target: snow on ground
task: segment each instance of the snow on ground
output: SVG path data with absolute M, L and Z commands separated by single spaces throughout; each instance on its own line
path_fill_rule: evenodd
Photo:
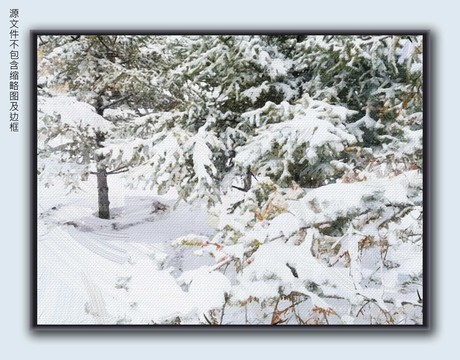
M 217 274 L 210 274 L 205 266 L 213 263 L 212 259 L 194 256 L 191 250 L 171 248 L 171 243 L 175 238 L 193 233 L 212 236 L 213 231 L 206 222 L 206 208 L 180 203 L 174 211 L 175 193 L 159 196 L 151 192 L 131 192 L 125 189 L 121 176 L 109 177 L 110 197 L 112 209 L 112 220 L 103 220 L 96 217 L 97 201 L 95 179 L 89 179 L 78 194 L 67 194 L 61 186 L 39 190 L 38 263 L 38 324 L 113 324 L 118 323 L 141 324 L 164 323 L 180 317 L 182 321 L 198 322 L 201 315 L 200 284 L 208 284 Z M 220 308 L 224 301 L 224 292 L 228 287 L 221 280 L 217 287 L 208 287 L 207 294 L 215 306 Z M 187 279 L 176 280 L 184 269 L 199 269 L 194 275 L 195 281 L 189 292 L 180 287 Z

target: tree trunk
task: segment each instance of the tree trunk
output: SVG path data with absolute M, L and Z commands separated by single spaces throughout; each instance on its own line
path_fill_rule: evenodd
M 99 218 L 104 219 L 110 219 L 110 207 L 109 196 L 108 194 L 109 190 L 107 180 L 107 173 L 106 166 L 101 162 L 104 160 L 103 156 L 96 156 L 97 166 L 97 172 L 96 174 L 97 178 L 98 196 L 98 200 Z M 96 142 L 98 147 L 101 148 L 103 147 L 102 143 L 105 139 L 105 135 L 100 132 L 96 132 Z
M 110 209 L 109 207 L 110 203 L 109 199 L 108 194 L 107 173 L 105 165 L 97 165 L 97 178 L 98 196 L 99 218 L 104 219 L 110 219 Z
M 250 190 L 252 183 L 252 175 L 251 168 L 249 165 L 246 170 L 246 172 L 245 176 L 243 180 L 244 185 L 243 187 L 246 192 Z

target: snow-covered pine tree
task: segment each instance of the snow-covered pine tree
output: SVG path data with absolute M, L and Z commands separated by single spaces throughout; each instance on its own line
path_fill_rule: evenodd
M 362 308 L 377 306 L 379 315 L 374 321 L 385 323 L 420 321 L 420 279 L 422 275 L 422 161 L 422 37 L 374 36 L 307 36 L 279 38 L 264 42 L 265 51 L 275 45 L 276 51 L 266 51 L 265 63 L 280 63 L 286 65 L 282 76 L 277 78 L 290 95 L 288 102 L 265 98 L 256 89 L 264 88 L 264 84 L 251 83 L 251 88 L 243 88 L 238 97 L 256 93 L 254 100 L 240 103 L 236 126 L 226 128 L 226 134 L 245 129 L 228 163 L 235 167 L 227 171 L 251 167 L 259 179 L 248 192 L 239 194 L 232 192 L 211 210 L 216 216 L 215 226 L 220 231 L 207 243 L 205 252 L 217 258 L 216 269 L 227 268 L 232 263 L 238 275 L 229 304 L 245 306 L 255 300 L 263 309 L 282 300 L 300 304 L 310 299 L 319 314 L 337 314 L 340 323 L 361 322 Z M 347 303 L 341 313 L 329 303 L 328 298 L 343 298 Z M 261 57 L 251 58 L 260 65 Z M 413 311 L 409 318 L 407 307 Z
M 247 166 L 240 166 L 234 162 L 237 147 L 245 144 L 249 136 L 256 130 L 249 116 L 243 115 L 248 111 L 254 111 L 268 102 L 279 103 L 285 99 L 295 100 L 295 93 L 284 81 L 290 62 L 275 46 L 270 44 L 271 38 L 267 36 L 186 36 L 174 38 L 169 44 L 169 48 L 172 53 L 169 70 L 165 76 L 170 84 L 181 89 L 183 101 L 171 112 L 152 114 L 132 121 L 129 126 L 129 132 L 143 139 L 139 149 L 144 155 L 138 159 L 139 167 L 132 172 L 130 183 L 135 184 L 139 182 L 152 186 L 158 186 L 160 191 L 165 191 L 172 187 L 178 187 L 181 197 L 189 201 L 199 198 L 205 198 L 212 204 L 219 200 L 224 183 L 231 184 L 231 178 L 247 178 L 250 171 Z
M 159 111 L 173 108 L 177 99 L 172 95 L 173 88 L 169 87 L 165 90 L 166 83 L 162 77 L 162 64 L 167 63 L 168 59 L 164 37 L 91 35 L 71 35 L 67 36 L 44 36 L 39 38 L 38 86 L 46 91 L 48 97 L 65 94 L 76 99 L 66 100 L 69 108 L 63 107 L 56 103 L 56 109 L 51 109 L 55 117 L 52 133 L 46 127 L 40 128 L 41 136 L 45 137 L 43 144 L 56 143 L 58 136 L 66 137 L 67 146 L 60 146 L 59 151 L 69 161 L 76 161 L 78 165 L 87 164 L 72 170 L 81 169 L 80 176 L 72 176 L 66 180 L 72 182 L 91 173 L 88 167 L 89 162 L 94 162 L 98 186 L 99 218 L 110 219 L 107 175 L 117 173 L 126 169 L 125 165 L 113 160 L 108 161 L 104 148 L 107 142 L 107 137 L 115 137 L 108 133 L 109 127 L 100 128 L 95 119 L 108 118 L 119 125 L 129 118 L 152 110 Z M 85 111 L 76 116 L 91 132 L 85 134 L 81 132 L 81 124 L 73 123 L 73 141 L 80 141 L 80 149 L 70 146 L 68 123 L 66 119 L 76 120 L 75 115 L 80 112 L 84 107 Z M 88 114 L 89 105 L 99 117 L 91 115 L 86 120 L 81 117 Z M 55 148 L 48 151 L 41 151 L 41 156 L 56 154 Z M 52 115 L 49 110 L 46 114 L 49 123 Z M 68 172 L 58 171 L 57 175 L 67 175 Z M 117 130 L 121 126 L 111 126 L 111 131 Z M 53 102 L 41 99 L 49 104 Z
M 193 36 L 175 38 L 169 45 L 171 56 L 170 67 L 165 78 L 172 87 L 182 89 L 182 101 L 175 109 L 174 114 L 153 114 L 130 123 L 130 131 L 146 139 L 153 138 L 158 145 L 163 139 L 172 140 L 170 130 L 180 142 L 187 143 L 186 152 L 180 155 L 172 146 L 168 164 L 169 169 L 177 158 L 186 157 L 180 161 L 190 165 L 186 171 L 180 171 L 181 176 L 168 179 L 159 168 L 151 174 L 150 166 L 157 166 L 167 154 L 163 146 L 150 144 L 146 152 L 153 151 L 141 159 L 145 171 L 137 171 L 132 181 L 140 179 L 147 184 L 167 189 L 176 185 L 178 178 L 187 178 L 181 184 L 182 198 L 189 198 L 198 184 L 201 194 L 195 197 L 209 197 L 212 203 L 217 200 L 223 180 L 227 183 L 231 175 L 242 178 L 247 177 L 247 164 L 234 161 L 238 149 L 246 144 L 249 138 L 263 131 L 259 126 L 268 127 L 273 123 L 289 120 L 277 114 L 275 108 L 283 103 L 293 105 L 305 96 L 343 106 L 351 110 L 340 126 L 346 126 L 348 134 L 358 137 L 354 146 L 348 146 L 336 160 L 352 161 L 358 172 L 374 161 L 374 157 L 387 158 L 370 151 L 376 148 L 393 148 L 400 143 L 419 141 L 421 125 L 420 109 L 422 101 L 421 90 L 421 37 L 404 38 L 393 36 L 372 37 L 356 36 L 283 36 Z M 332 175 L 327 155 L 316 162 L 324 171 L 298 162 L 299 158 L 292 158 L 289 165 L 294 175 L 292 179 L 305 186 L 319 186 L 324 179 L 340 176 L 350 168 L 336 163 L 336 172 Z M 207 138 L 187 141 L 196 135 L 202 126 Z M 201 143 L 196 150 L 208 148 L 202 155 L 194 154 L 196 140 Z M 155 165 L 145 163 L 153 153 L 157 154 Z M 207 157 L 204 164 L 193 166 L 194 161 Z M 405 132 L 404 139 L 393 134 Z M 413 125 L 409 133 L 405 125 L 409 123 Z M 288 178 L 283 176 L 279 179 L 285 184 Z M 161 150 L 159 155 L 155 150 L 156 145 Z M 264 118 L 265 124 L 255 121 Z M 413 163 L 413 158 L 404 161 Z
M 422 109 L 423 103 L 422 88 L 423 36 L 409 36 L 381 35 L 379 36 L 307 36 L 294 45 L 293 68 L 297 77 L 296 82 L 302 91 L 308 92 L 314 98 L 345 106 L 349 109 L 357 111 L 356 115 L 349 120 L 348 130 L 359 138 L 356 146 L 350 150 L 350 160 L 354 163 L 356 172 L 362 171 L 371 164 L 385 163 L 388 169 L 397 166 L 407 167 L 414 166 L 421 170 Z

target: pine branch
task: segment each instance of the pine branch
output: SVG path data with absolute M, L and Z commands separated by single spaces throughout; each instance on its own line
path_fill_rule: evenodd
M 112 171 L 108 172 L 107 171 L 107 175 L 111 175 L 118 174 L 126 172 L 130 171 L 129 170 L 127 167 L 123 167 L 123 168 L 116 169 Z
M 105 47 L 108 52 L 109 50 L 109 53 L 116 53 L 113 49 L 108 46 L 103 40 L 103 37 L 101 36 L 97 36 L 98 41 Z
M 234 188 L 241 191 L 245 192 L 249 191 L 245 189 L 244 188 L 233 185 L 232 184 L 232 188 Z
M 113 175 L 122 173 L 130 171 L 128 167 L 123 167 L 118 169 L 117 169 L 107 172 L 106 175 Z M 99 173 L 95 172 L 89 172 L 89 174 L 93 175 L 97 175 Z
M 203 314 L 204 317 L 206 321 L 209 325 L 214 325 L 208 318 L 206 315 L 207 314 Z

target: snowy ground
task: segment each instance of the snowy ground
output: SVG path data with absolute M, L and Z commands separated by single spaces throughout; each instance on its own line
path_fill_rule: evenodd
M 176 249 L 170 246 L 173 239 L 192 233 L 211 236 L 214 231 L 206 222 L 206 208 L 180 203 L 174 210 L 175 199 L 174 192 L 162 197 L 147 191 L 131 192 L 125 189 L 120 177 L 109 179 L 111 191 L 112 219 L 103 221 L 95 216 L 97 206 L 95 192 L 96 186 L 94 181 L 88 181 L 80 193 L 67 195 L 61 186 L 39 190 L 38 270 L 38 320 L 38 324 L 113 323 L 141 323 L 164 322 L 178 316 L 197 320 L 197 298 L 182 290 L 175 279 L 186 269 L 196 269 L 213 263 L 212 259 L 194 256 L 190 249 Z M 158 202 L 167 207 L 158 210 L 154 206 Z

